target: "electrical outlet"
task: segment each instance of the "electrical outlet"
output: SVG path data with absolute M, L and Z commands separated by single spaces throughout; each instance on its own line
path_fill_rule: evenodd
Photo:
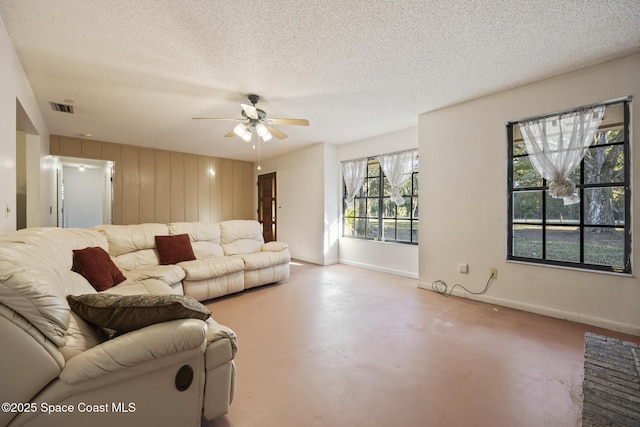
M 498 276 L 498 269 L 496 268 L 490 268 L 490 274 L 491 274 L 493 279 L 496 280 Z
M 465 263 L 460 263 L 459 266 L 459 272 L 463 274 L 468 274 L 469 269 L 469 265 Z

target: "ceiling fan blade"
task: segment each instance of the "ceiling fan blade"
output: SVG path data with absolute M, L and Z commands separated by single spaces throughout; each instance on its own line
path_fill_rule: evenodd
M 245 104 L 241 104 L 242 107 L 244 111 L 249 118 L 258 120 L 259 118 L 257 110 L 255 106 L 253 106 Z
M 233 129 L 232 131 L 231 131 L 224 135 L 224 137 L 232 137 L 237 135 L 235 133 Z
M 275 118 L 271 119 L 267 119 L 271 124 L 284 125 L 306 126 L 309 126 L 309 121 L 306 119 L 301 119 L 281 118 Z
M 269 125 L 265 125 L 269 131 L 272 135 L 279 139 L 284 139 L 288 137 L 287 135 L 275 128 Z
M 193 120 L 209 120 L 228 121 L 242 121 L 246 119 L 234 118 L 221 118 L 201 117 L 194 117 Z

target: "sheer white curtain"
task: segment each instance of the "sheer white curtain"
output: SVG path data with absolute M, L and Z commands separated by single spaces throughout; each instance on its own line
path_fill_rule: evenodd
M 404 198 L 400 195 L 400 189 L 411 176 L 413 171 L 416 152 L 414 149 L 409 151 L 405 151 L 382 155 L 378 157 L 381 167 L 391 186 L 392 193 L 390 198 L 398 205 L 403 205 L 405 202 Z
M 569 178 L 571 174 L 579 165 L 589 146 L 593 143 L 595 134 L 603 117 L 604 106 L 595 107 L 582 109 L 569 113 L 538 119 L 527 120 L 519 123 L 520 129 L 532 167 L 544 178 L 549 181 L 549 194 L 555 198 L 563 198 L 565 205 L 578 203 L 580 199 L 575 189 L 575 185 Z
M 354 209 L 354 197 L 360 190 L 366 177 L 367 171 L 368 161 L 365 157 L 361 159 L 351 160 L 342 162 L 342 171 L 346 189 L 345 200 L 348 209 Z

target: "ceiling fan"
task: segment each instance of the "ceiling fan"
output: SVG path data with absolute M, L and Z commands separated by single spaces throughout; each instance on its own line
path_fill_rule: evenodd
M 205 118 L 197 117 L 192 119 L 197 120 L 213 120 L 238 121 L 242 122 L 235 126 L 233 130 L 223 136 L 228 137 L 239 136 L 244 140 L 248 142 L 256 135 L 260 136 L 263 141 L 268 141 L 274 136 L 279 139 L 286 139 L 287 135 L 270 125 L 284 125 L 305 126 L 309 126 L 309 121 L 305 119 L 277 118 L 268 118 L 265 111 L 255 107 L 261 96 L 254 94 L 249 94 L 248 98 L 252 105 L 245 104 L 241 104 L 242 108 L 241 114 L 242 118 Z

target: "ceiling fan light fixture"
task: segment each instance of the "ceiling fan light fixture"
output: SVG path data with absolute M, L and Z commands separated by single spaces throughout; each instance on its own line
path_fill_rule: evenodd
M 261 123 L 259 123 L 256 125 L 256 129 L 257 133 L 259 136 L 264 138 L 265 135 L 269 134 L 269 132 L 265 125 Z
M 233 130 L 235 134 L 241 137 L 246 134 L 250 134 L 250 132 L 248 130 L 246 125 L 242 123 L 241 123 L 237 125 L 236 125 Z
M 242 108 L 241 114 L 243 118 L 225 118 L 203 117 L 192 118 L 195 120 L 205 119 L 212 120 L 235 121 L 243 121 L 234 127 L 232 131 L 223 136 L 232 138 L 235 134 L 247 142 L 254 141 L 253 145 L 257 144 L 254 138 L 258 139 L 262 138 L 262 142 L 271 140 L 274 137 L 281 140 L 287 138 L 287 135 L 271 125 L 280 125 L 309 126 L 309 121 L 305 119 L 277 118 L 271 118 L 267 119 L 266 111 L 256 108 L 256 104 L 260 99 L 259 95 L 252 94 L 248 96 L 252 105 L 245 104 L 241 104 Z

